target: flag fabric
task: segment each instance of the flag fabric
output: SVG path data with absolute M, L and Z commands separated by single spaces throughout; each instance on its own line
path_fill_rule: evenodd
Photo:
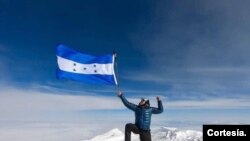
M 56 74 L 58 79 L 63 79 L 63 78 L 84 82 L 97 84 L 101 84 L 118 85 L 115 73 L 115 54 L 108 54 L 97 56 L 92 55 L 83 53 L 72 49 L 64 45 L 60 45 L 56 47 L 57 64 L 58 66 Z

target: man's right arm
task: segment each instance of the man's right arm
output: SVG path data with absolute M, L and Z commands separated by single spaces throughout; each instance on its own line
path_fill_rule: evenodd
M 129 109 L 134 111 L 135 110 L 137 106 L 135 104 L 128 102 L 126 98 L 124 96 L 120 90 L 118 92 L 118 97 L 120 97 L 124 105 Z

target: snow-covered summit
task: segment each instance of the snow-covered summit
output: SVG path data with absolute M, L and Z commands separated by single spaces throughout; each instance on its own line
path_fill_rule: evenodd
M 89 140 L 83 140 L 86 141 L 122 141 L 124 137 L 123 133 L 117 128 L 111 130 L 110 131 L 105 133 L 101 135 L 99 135 Z
M 152 139 L 155 141 L 202 141 L 202 133 L 201 131 L 189 130 L 179 130 L 176 128 L 160 127 L 162 128 L 159 128 L 152 130 Z
M 179 130 L 176 128 L 161 127 L 159 128 L 152 129 L 151 133 L 152 135 L 152 140 L 155 141 L 202 141 L 202 132 L 193 130 Z M 116 128 L 101 135 L 99 135 L 95 137 L 88 140 L 82 140 L 85 141 L 124 141 L 124 133 L 118 129 Z M 139 136 L 135 134 L 132 134 L 132 141 L 139 141 Z

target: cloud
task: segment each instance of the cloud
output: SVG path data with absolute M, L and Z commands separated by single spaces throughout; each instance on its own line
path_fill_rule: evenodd
M 63 94 L 61 90 L 59 94 L 57 89 L 51 91 L 54 93 L 38 91 L 32 88 L 26 89 L 22 89 L 8 86 L 1 88 L 0 93 L 0 140 L 5 140 L 12 141 L 16 140 L 39 141 L 45 140 L 50 141 L 61 140 L 59 141 L 79 140 L 93 136 L 108 129 L 121 126 L 121 120 L 127 116 L 123 114 L 121 116 L 117 115 L 113 115 L 113 110 L 123 109 L 125 108 L 118 97 L 111 97 L 99 96 L 95 95 L 91 96 L 87 95 L 82 90 L 82 95 L 69 95 L 67 91 Z M 45 87 L 48 89 L 54 89 L 52 88 Z
M 160 70 L 158 73 L 157 70 L 144 72 L 140 71 L 140 72 L 129 73 L 123 78 L 137 82 L 144 83 L 159 85 L 160 87 L 150 91 L 155 91 L 159 94 L 163 96 L 168 97 L 170 100 L 177 99 L 181 100 L 186 99 L 200 99 L 215 98 L 213 97 L 220 98 L 226 98 L 224 97 L 233 98 L 240 98 L 241 96 L 245 96 L 249 95 L 250 78 L 249 75 L 250 69 L 247 67 L 243 68 L 227 67 L 218 67 L 214 68 L 208 67 L 202 67 L 198 68 L 174 69 L 170 69 Z M 154 94 L 153 92 L 150 93 Z
M 95 96 L 84 95 L 86 92 L 82 92 L 83 95 L 68 95 L 67 92 L 59 94 L 55 94 L 56 90 L 53 93 L 38 91 L 31 89 L 27 89 L 25 90 L 12 87 L 1 89 L 0 98 L 0 139 L 4 140 L 13 141 L 17 139 L 31 141 L 39 141 L 43 140 L 52 141 L 58 140 L 62 141 L 86 139 L 90 137 L 98 134 L 106 130 L 118 127 L 123 130 L 124 128 L 124 121 L 128 122 L 129 121 L 133 122 L 134 117 L 133 112 L 129 111 L 129 113 L 124 111 L 120 112 L 112 112 L 112 110 L 118 110 L 125 109 L 125 107 L 117 97 L 108 97 L 93 95 Z M 188 110 L 197 109 L 213 109 L 248 108 L 250 107 L 249 98 L 245 97 L 238 99 L 209 99 L 201 101 L 199 100 L 183 100 L 171 101 L 167 98 L 162 98 L 166 116 L 163 115 L 154 117 L 154 122 L 153 127 L 156 125 L 171 125 L 176 126 L 177 123 L 168 120 L 175 119 L 178 114 L 178 109 L 184 109 Z M 200 115 L 198 113 L 193 120 L 194 114 L 192 110 L 189 115 L 182 113 L 186 118 L 185 120 L 200 121 L 201 119 L 204 123 L 204 118 L 200 119 Z M 219 120 L 215 113 L 215 115 L 210 114 L 206 119 L 213 118 L 213 120 L 224 121 L 225 117 L 221 116 Z M 151 101 L 151 106 L 158 106 L 154 97 L 149 97 Z M 128 100 L 134 103 L 138 102 L 139 98 L 129 98 Z M 227 120 L 231 121 L 233 120 L 237 121 L 239 120 L 231 117 Z M 167 110 L 176 110 L 174 114 Z M 179 125 L 183 128 L 183 122 Z M 133 91 L 139 93 L 141 91 Z M 245 117 L 241 117 L 246 121 Z M 196 128 L 201 125 L 199 123 Z
M 166 106 L 164 107 L 171 109 L 186 109 L 184 108 L 191 109 L 233 109 L 244 108 L 242 109 L 249 108 L 250 106 L 250 102 L 249 104 L 250 98 L 250 97 L 245 97 L 247 98 L 241 97 L 243 98 L 236 98 L 238 99 L 230 98 L 223 98 L 225 99 L 218 98 L 210 99 L 202 101 L 194 100 L 188 100 L 172 101 L 166 102 Z
M 76 113 L 85 110 L 108 109 L 119 109 L 124 108 L 120 101 L 117 97 L 92 96 L 80 95 L 77 96 L 73 95 L 61 94 L 56 94 L 50 93 L 31 90 L 25 90 L 13 88 L 9 88 L 7 89 L 1 89 L 0 100 L 0 114 L 1 119 L 11 119 L 9 118 L 17 119 L 21 117 L 26 118 L 32 118 L 32 116 L 36 116 L 33 118 L 36 118 L 42 115 L 46 115 L 46 113 L 69 113 L 71 112 Z
M 87 139 L 103 132 L 110 129 L 120 127 L 115 123 L 113 123 L 113 125 L 109 121 L 105 121 L 110 124 L 111 124 L 109 127 L 97 123 L 93 123 L 86 121 L 85 122 L 83 118 L 82 122 L 77 122 L 73 121 L 69 122 L 20 122 L 7 123 L 9 124 L 8 126 L 4 125 L 0 127 L 0 140 L 17 141 L 15 140 L 26 141 L 45 141 L 43 140 L 50 141 L 79 141 L 83 139 Z
M 147 24 L 142 24 L 140 25 L 143 30 L 139 30 L 135 34 L 133 39 L 138 48 L 148 57 L 148 60 L 154 68 L 169 67 L 186 67 L 203 66 L 207 67 L 228 66 L 242 66 L 249 65 L 249 58 L 247 52 L 250 51 L 249 47 L 250 41 L 247 39 L 250 32 L 249 27 L 246 23 L 250 23 L 249 8 L 245 5 L 249 5 L 249 1 L 241 1 L 225 0 L 219 1 L 213 0 L 211 1 L 202 1 L 182 2 L 182 3 L 171 1 L 173 2 L 160 1 L 156 2 L 152 9 L 151 22 Z
M 233 98 L 237 99 L 249 95 L 249 90 L 250 83 L 249 71 L 250 61 L 248 52 L 250 52 L 250 39 L 249 41 L 250 27 L 246 24 L 250 22 L 249 8 L 247 7 L 250 3 L 244 0 L 237 1 L 231 0 L 225 0 L 219 1 L 214 0 L 210 1 L 193 1 L 189 2 L 157 1 L 151 8 L 150 22 L 145 23 L 142 19 L 139 30 L 132 35 L 132 39 L 135 47 L 139 50 L 146 56 L 148 64 L 145 69 L 138 71 L 136 70 L 126 74 L 123 78 L 129 80 L 162 86 L 159 88 L 155 88 L 156 91 L 163 91 L 168 98 L 173 100 L 201 99 L 203 100 L 217 98 Z
M 158 1 L 153 8 L 150 23 L 140 25 L 145 30 L 139 30 L 134 35 L 133 39 L 136 47 L 144 53 L 150 63 L 151 67 L 147 69 L 152 70 L 183 69 L 197 67 L 213 68 L 218 67 L 232 67 L 240 68 L 248 67 L 250 64 L 248 52 L 250 52 L 249 46 L 250 42 L 248 36 L 250 32 L 249 27 L 246 23 L 250 23 L 249 8 L 245 5 L 249 5 L 249 1 L 241 1 L 225 0 L 219 1 L 214 0 L 207 2 L 208 1 L 176 2 L 172 2 Z
M 14 88 L 7 88 L 5 89 L 1 89 L 0 100 L 0 114 L 1 120 L 20 120 L 37 119 L 35 120 L 44 119 L 55 119 L 60 120 L 73 118 L 69 115 L 75 116 L 82 112 L 85 113 L 88 111 L 97 110 L 121 110 L 126 108 L 117 96 L 112 97 L 93 95 L 94 96 L 87 95 L 81 94 L 83 95 L 78 95 L 58 94 L 46 92 L 36 91 L 31 89 L 29 90 L 25 90 Z M 172 100 L 167 97 L 161 96 L 162 101 L 163 99 L 163 104 L 166 109 L 200 109 L 204 108 L 215 109 L 245 108 L 249 108 L 250 106 L 249 102 L 250 98 L 245 96 L 240 96 L 236 98 L 229 98 L 225 97 L 219 98 L 212 98 L 200 99 L 196 97 L 192 98 L 185 98 L 177 100 Z M 157 102 L 154 96 L 148 95 L 152 106 L 157 107 Z M 134 98 L 128 97 L 128 100 L 133 103 L 137 104 L 140 98 Z

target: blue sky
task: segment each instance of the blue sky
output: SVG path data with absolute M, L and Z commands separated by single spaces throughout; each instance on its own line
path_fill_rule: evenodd
M 0 98 L 0 121 L 10 120 L 51 121 L 58 120 L 79 121 L 93 118 L 101 114 L 107 123 L 116 121 L 118 126 L 122 128 L 127 121 L 133 121 L 133 115 L 127 111 L 116 96 L 116 88 L 111 86 L 100 86 L 65 80 L 57 80 L 55 76 L 56 66 L 55 48 L 59 44 L 64 44 L 77 50 L 95 55 L 111 53 L 115 50 L 118 54 L 118 77 L 121 89 L 130 100 L 137 103 L 140 97 L 148 97 L 152 101 L 152 105 L 156 105 L 155 96 L 161 96 L 166 111 L 161 115 L 156 116 L 155 125 L 174 126 L 180 127 L 185 126 L 193 128 L 191 122 L 198 122 L 197 128 L 201 128 L 201 124 L 210 122 L 249 123 L 250 93 L 250 72 L 249 45 L 250 23 L 249 6 L 250 2 L 246 0 L 220 0 L 200 1 L 196 0 L 188 1 L 161 0 L 157 1 L 149 0 L 128 0 L 124 1 L 108 0 L 104 1 L 100 0 L 71 1 L 63 0 L 48 0 L 38 1 L 28 0 L 24 1 L 0 0 Z M 115 115 L 119 116 L 117 120 Z M 112 118 L 108 117 L 112 114 Z

